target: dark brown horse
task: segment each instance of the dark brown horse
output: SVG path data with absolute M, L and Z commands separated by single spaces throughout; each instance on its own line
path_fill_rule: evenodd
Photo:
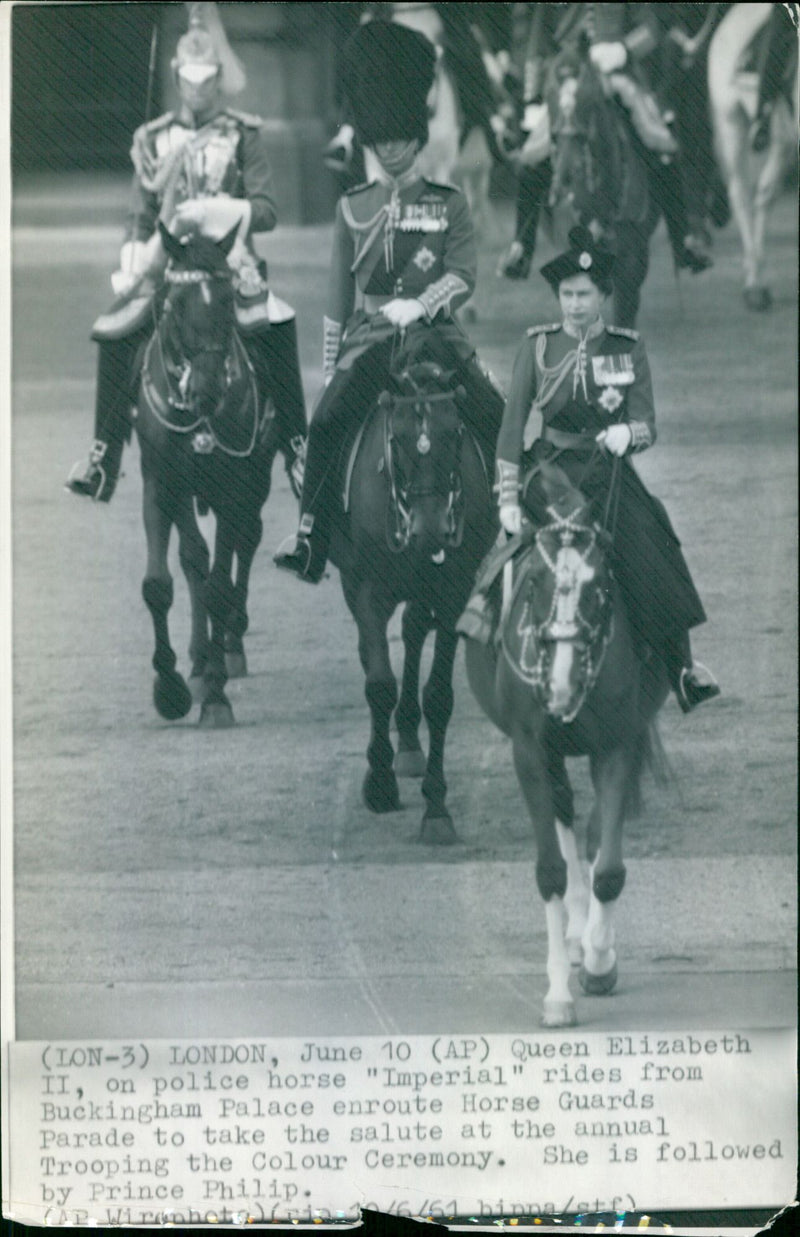
M 246 605 L 250 568 L 262 535 L 261 510 L 269 494 L 272 463 L 278 446 L 270 407 L 260 408 L 254 373 L 235 328 L 232 275 L 226 259 L 234 243 L 236 228 L 219 243 L 197 234 L 180 241 L 159 224 L 168 262 L 164 305 L 144 358 L 136 421 L 143 480 L 143 510 L 148 552 L 142 592 L 155 626 L 154 703 L 161 716 L 175 720 L 190 712 L 193 694 L 201 698 L 201 725 L 228 726 L 235 720 L 224 690 L 227 679 L 226 644 L 238 662 L 243 660 L 242 638 L 248 625 Z M 179 558 L 189 586 L 192 619 L 190 688 L 176 668 L 176 656 L 169 641 L 168 614 L 173 598 L 173 581 L 166 562 L 172 526 L 179 531 Z M 194 497 L 217 516 L 213 564 L 195 516 Z M 233 577 L 234 556 L 237 562 L 236 581 Z
M 644 153 L 622 111 L 622 104 L 606 94 L 601 78 L 585 54 L 569 51 L 556 56 L 549 70 L 548 105 L 551 121 L 553 175 L 550 190 L 550 207 L 567 204 L 575 220 L 591 228 L 615 253 L 614 282 L 614 321 L 618 326 L 635 326 L 642 288 L 649 266 L 649 244 L 661 213 L 651 194 Z
M 529 550 L 514 557 L 514 585 L 506 584 L 498 643 L 488 646 L 467 640 L 466 661 L 471 688 L 488 717 L 512 740 L 515 767 L 537 840 L 536 879 L 546 907 L 549 987 L 544 1003 L 544 1025 L 557 1027 L 576 1023 L 575 1005 L 569 986 L 571 961 L 582 961 L 580 980 L 586 994 L 610 993 L 617 979 L 613 910 L 625 880 L 622 844 L 623 820 L 638 807 L 640 774 L 655 738 L 652 723 L 668 692 L 665 671 L 657 659 L 643 660 L 635 647 L 615 583 L 606 562 L 605 533 L 594 524 L 585 500 L 555 463 L 539 464 L 543 525 L 525 529 Z M 595 795 L 588 828 L 588 856 L 591 866 L 591 891 L 587 891 L 573 830 L 574 806 L 565 759 L 588 755 Z
M 358 627 L 358 644 L 371 718 L 371 735 L 367 753 L 369 766 L 363 788 L 364 801 L 373 812 L 387 812 L 400 808 L 397 774 L 423 777 L 422 790 L 426 803 L 420 838 L 429 843 L 448 843 L 458 840 L 446 803 L 443 748 L 453 707 L 452 675 L 457 643 L 455 625 L 468 599 L 478 564 L 488 548 L 496 526 L 485 464 L 458 411 L 465 392 L 456 386 L 454 372 L 428 356 L 425 345 L 430 328 L 419 326 L 408 329 L 405 345 L 398 350 L 387 385 L 365 425 L 350 472 L 346 515 L 332 545 L 331 559 L 340 569 L 344 596 Z M 404 669 L 400 696 L 390 660 L 386 626 L 400 603 L 407 602 L 403 617 Z M 429 631 L 435 630 L 435 646 L 430 676 L 419 699 L 420 658 Z M 428 758 L 422 752 L 417 730 L 423 714 L 429 728 Z M 394 712 L 400 746 L 395 763 L 389 727 Z

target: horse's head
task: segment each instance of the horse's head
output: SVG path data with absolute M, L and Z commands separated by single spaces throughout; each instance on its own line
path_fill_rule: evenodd
M 504 631 L 505 648 L 518 671 L 536 689 L 547 712 L 566 723 L 574 719 L 596 678 L 610 634 L 611 612 L 611 581 L 601 534 L 593 522 L 586 499 L 558 466 L 545 461 L 538 469 L 541 521 L 532 550 L 524 561 Z
M 413 359 L 392 374 L 392 390 L 381 393 L 379 404 L 384 414 L 384 456 L 390 488 L 389 521 L 389 541 L 392 548 L 399 551 L 411 546 L 432 555 L 459 545 L 463 536 L 464 510 L 461 474 L 461 457 L 464 428 L 458 406 L 465 398 L 464 389 L 454 384 L 454 372 L 434 361 Z
M 226 386 L 225 360 L 229 353 L 234 327 L 234 301 L 231 271 L 226 259 L 236 239 L 238 224 L 219 242 L 197 233 L 191 233 L 179 239 L 159 222 L 160 234 L 169 262 L 165 275 L 166 295 L 161 322 L 161 337 L 166 367 L 176 375 L 179 401 L 199 416 L 210 415 L 221 401 Z

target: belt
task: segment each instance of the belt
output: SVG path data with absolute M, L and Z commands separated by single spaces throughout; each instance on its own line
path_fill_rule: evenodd
M 544 425 L 541 436 L 543 440 L 560 449 L 586 450 L 591 452 L 596 446 L 595 435 L 591 433 L 573 433 L 564 431 Z

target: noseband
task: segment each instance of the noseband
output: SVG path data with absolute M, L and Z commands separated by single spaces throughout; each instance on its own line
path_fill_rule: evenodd
M 423 391 L 412 375 L 406 370 L 399 378 L 415 388 L 408 394 L 394 395 L 385 390 L 379 398 L 379 407 L 383 413 L 384 448 L 383 465 L 386 471 L 390 488 L 390 498 L 387 516 L 387 544 L 393 552 L 400 553 L 408 547 L 412 534 L 413 504 L 423 498 L 439 496 L 446 498 L 445 527 L 445 546 L 455 548 L 462 542 L 464 518 L 463 487 L 460 468 L 464 426 L 462 419 L 457 417 L 455 451 L 445 487 L 419 477 L 433 446 L 431 421 L 435 415 L 434 405 L 448 401 L 452 406 L 456 401 L 456 389 L 436 391 L 430 394 Z M 416 436 L 410 470 L 405 469 L 401 460 L 401 442 L 396 430 L 395 413 L 402 408 L 412 409 L 417 423 Z M 441 381 L 442 373 L 438 366 L 427 365 L 425 375 Z M 402 456 L 408 462 L 410 453 L 406 449 Z

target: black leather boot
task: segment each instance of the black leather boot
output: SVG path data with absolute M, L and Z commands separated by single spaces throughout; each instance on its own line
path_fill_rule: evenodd
M 143 338 L 138 331 L 135 335 L 118 340 L 104 340 L 99 342 L 95 416 L 95 439 L 90 450 L 88 462 L 83 473 L 79 474 L 77 465 L 64 485 L 70 492 L 101 502 L 109 502 L 114 492 L 119 476 L 124 445 L 130 438 L 132 427 L 131 409 L 135 398 L 134 389 L 138 353 Z

